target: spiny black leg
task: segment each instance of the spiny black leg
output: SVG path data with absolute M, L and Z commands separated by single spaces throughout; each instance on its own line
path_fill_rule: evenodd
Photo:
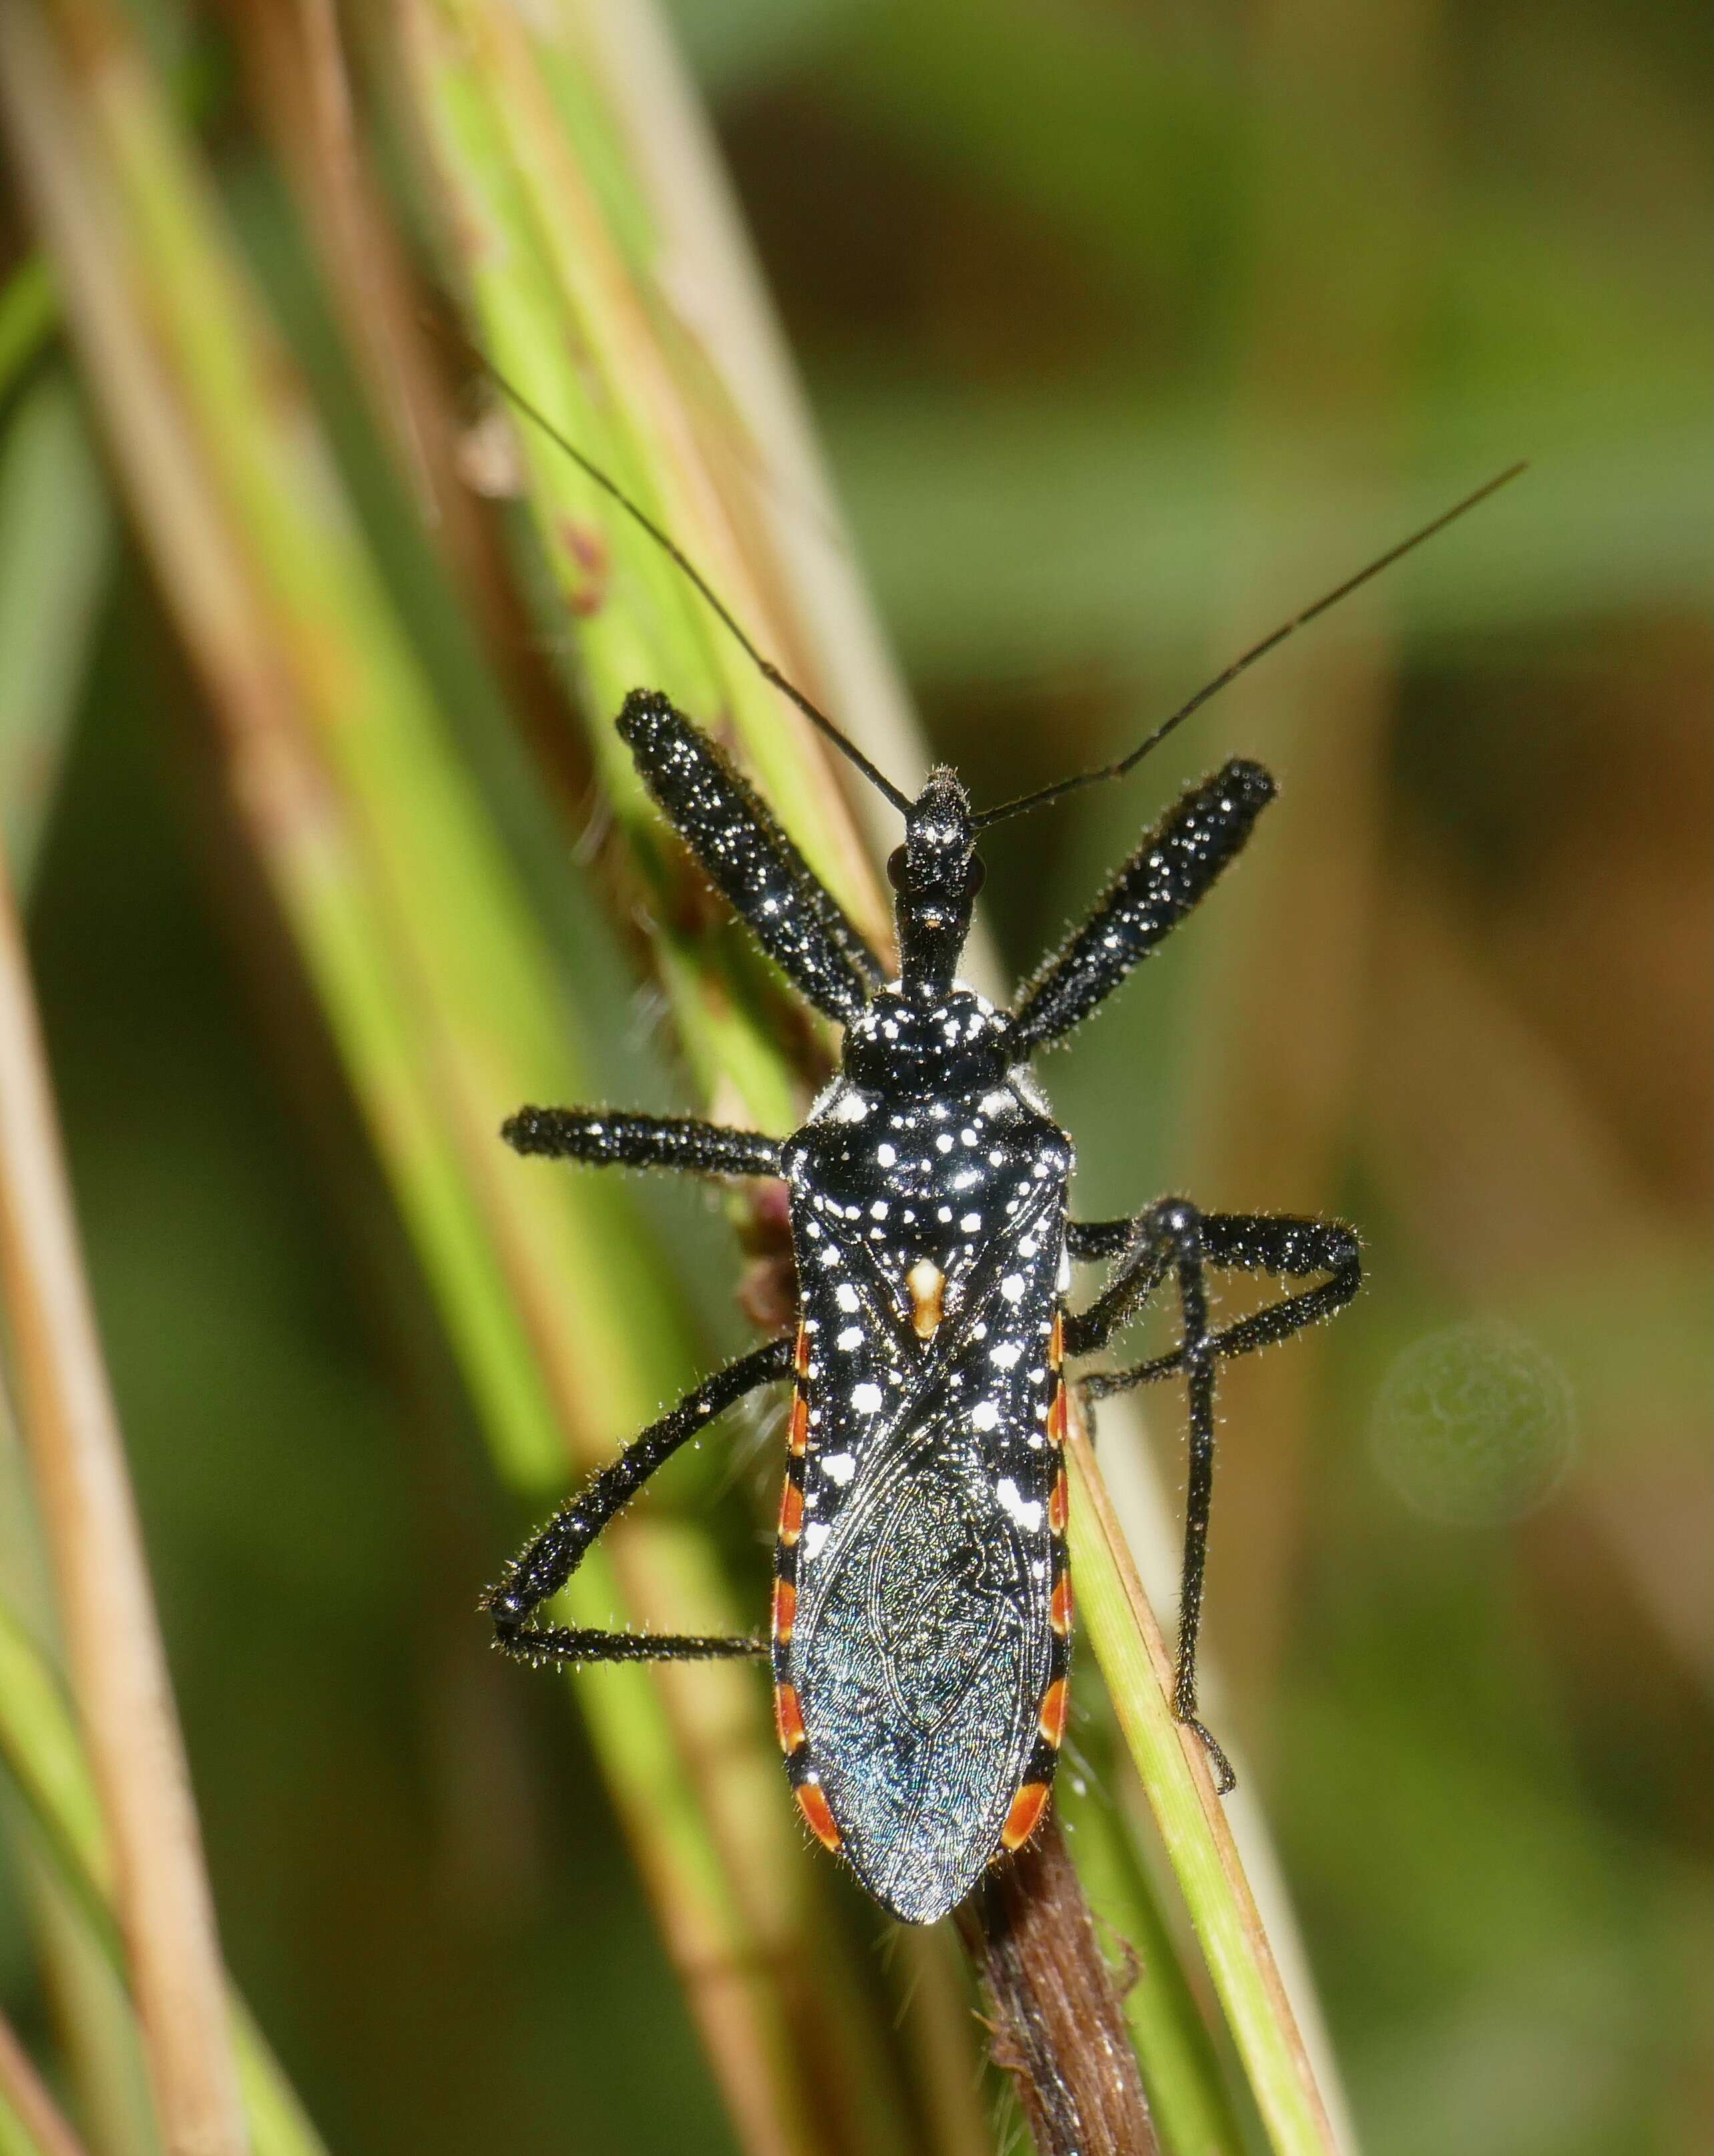
M 711 878 L 783 971 L 817 1009 L 843 1024 L 855 1016 L 885 977 L 880 962 L 832 895 L 822 885 L 760 796 L 718 748 L 659 693 L 638 689 L 628 696 L 617 724 L 651 796 L 684 838 Z
M 660 1117 L 627 1112 L 526 1106 L 505 1122 L 500 1137 L 520 1154 L 578 1160 L 588 1163 L 666 1169 L 706 1174 L 770 1177 L 780 1174 L 779 1142 L 762 1133 L 717 1126 L 697 1119 Z
M 1115 876 L 1090 914 L 1021 990 L 1010 1037 L 1010 1053 L 1019 1060 L 1070 1031 L 1100 1004 L 1201 899 L 1244 843 L 1257 818 L 1275 791 L 1271 776 L 1257 763 L 1234 759 L 1215 775 L 1189 788 Z
M 1173 1261 L 1177 1245 L 1167 1222 L 1179 1208 L 1179 1200 L 1167 1200 L 1133 1219 L 1091 1224 L 1097 1239 L 1091 1241 L 1090 1230 L 1068 1222 L 1066 1246 L 1073 1257 L 1129 1255 L 1094 1304 L 1086 1312 L 1067 1313 L 1064 1347 L 1068 1355 L 1079 1356 L 1101 1351 L 1115 1332 L 1147 1301 Z
M 1214 1267 L 1294 1279 L 1325 1276 L 1312 1287 L 1297 1291 L 1210 1335 L 1207 1345 L 1215 1358 L 1244 1354 L 1280 1342 L 1306 1326 L 1335 1313 L 1357 1293 L 1362 1280 L 1360 1245 L 1354 1231 L 1339 1223 L 1293 1214 L 1201 1214 L 1201 1247 L 1204 1262 Z M 1068 1321 L 1067 1353 L 1096 1353 L 1141 1303 L 1160 1276 L 1159 1268 L 1144 1286 L 1121 1296 L 1127 1283 L 1146 1273 L 1147 1233 L 1153 1212 L 1135 1219 L 1070 1224 L 1067 1244 L 1074 1258 L 1108 1256 L 1137 1243 L 1137 1256 L 1088 1312 Z M 1093 1373 L 1083 1381 L 1087 1397 L 1096 1399 L 1171 1375 L 1186 1364 L 1182 1347 L 1122 1372 Z
M 1065 1335 L 1067 1353 L 1086 1353 L 1101 1348 L 1172 1269 L 1176 1271 L 1183 1317 L 1183 1337 L 1178 1348 L 1126 1372 L 1095 1373 L 1082 1381 L 1085 1396 L 1094 1400 L 1183 1369 L 1188 1395 L 1188 1475 L 1174 1712 L 1201 1739 L 1209 1754 L 1222 1795 L 1236 1784 L 1229 1760 L 1197 1713 L 1195 1667 L 1204 1584 L 1214 1459 L 1214 1383 L 1219 1358 L 1270 1345 L 1349 1301 L 1361 1282 L 1357 1237 L 1339 1224 L 1284 1215 L 1202 1215 L 1187 1201 L 1169 1199 L 1133 1220 L 1070 1224 L 1067 1245 L 1075 1257 L 1128 1255 L 1127 1261 L 1089 1312 L 1069 1317 Z M 1323 1274 L 1323 1281 L 1216 1333 L 1209 1326 L 1205 1269 L 1210 1265 L 1299 1278 Z
M 1067 1354 L 1086 1353 L 1101 1346 L 1171 1270 L 1176 1272 L 1184 1330 L 1178 1359 L 1188 1379 L 1188 1476 L 1173 1712 L 1201 1741 L 1209 1754 L 1219 1794 L 1235 1786 L 1235 1775 L 1220 1746 L 1197 1714 L 1195 1667 L 1204 1579 L 1214 1470 L 1215 1359 L 1209 1332 L 1201 1215 L 1188 1201 L 1167 1199 L 1129 1224 L 1101 1223 L 1069 1240 L 1075 1255 L 1089 1255 L 1091 1242 L 1105 1252 L 1116 1240 L 1111 1230 L 1124 1226 L 1130 1259 L 1090 1311 L 1068 1317 L 1064 1339 Z M 1098 1397 L 1099 1377 L 1082 1381 L 1085 1397 Z
M 482 1606 L 494 1617 L 497 1644 L 508 1653 L 533 1663 L 696 1659 L 762 1655 L 768 1651 L 767 1640 L 627 1634 L 530 1623 L 535 1609 L 564 1586 L 594 1541 L 643 1485 L 676 1450 L 728 1407 L 759 1386 L 791 1375 L 793 1342 L 782 1338 L 754 1351 L 706 1379 L 644 1432 L 552 1517 L 483 1598 Z
M 1094 1222 L 1066 1222 L 1066 1248 L 1074 1260 L 1095 1260 L 1120 1255 L 1136 1239 L 1139 1223 L 1137 1216 L 1123 1216 L 1118 1219 Z
M 1186 1522 L 1181 1588 L 1178 1644 L 1173 1705 L 1175 1716 L 1197 1735 L 1209 1754 L 1214 1774 L 1217 1794 L 1223 1796 L 1236 1787 L 1236 1775 L 1224 1752 L 1197 1712 L 1196 1661 L 1204 1584 L 1214 1462 L 1214 1362 L 1206 1353 L 1188 1363 L 1188 1445 Z M 1178 1270 L 1187 1337 L 1204 1332 L 1206 1311 L 1202 1298 L 1200 1266 L 1189 1260 Z M 1193 1274 L 1197 1284 L 1194 1296 L 1188 1284 Z

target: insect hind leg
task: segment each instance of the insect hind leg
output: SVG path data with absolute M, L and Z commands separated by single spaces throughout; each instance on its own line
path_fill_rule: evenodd
M 1173 1255 L 1171 1238 L 1159 1233 L 1161 1218 L 1178 1208 L 1194 1215 L 1202 1261 L 1218 1270 L 1240 1270 L 1288 1280 L 1321 1279 L 1208 1336 L 1207 1348 L 1216 1357 L 1241 1355 L 1276 1344 L 1306 1326 L 1333 1314 L 1357 1295 L 1362 1281 L 1360 1245 L 1356 1233 L 1342 1223 L 1292 1214 L 1202 1214 L 1186 1201 L 1173 1199 L 1134 1218 L 1069 1224 L 1067 1245 L 1074 1259 L 1129 1256 L 1129 1261 L 1089 1311 L 1068 1321 L 1067 1353 L 1098 1353 L 1147 1299 L 1167 1270 Z M 1169 1376 L 1186 1365 L 1183 1345 L 1124 1372 L 1096 1373 L 1083 1381 L 1087 1397 L 1095 1399 Z
M 694 1389 L 555 1513 L 483 1598 L 482 1606 L 494 1620 L 496 1645 L 511 1656 L 536 1664 L 722 1658 L 766 1654 L 768 1643 L 758 1638 L 649 1635 L 564 1628 L 532 1622 L 536 1610 L 566 1584 L 599 1535 L 653 1474 L 689 1440 L 748 1393 L 792 1373 L 792 1342 L 783 1337 L 733 1362 Z
M 1068 1353 L 1100 1350 L 1172 1271 L 1177 1276 L 1183 1336 L 1175 1349 L 1123 1371 L 1094 1373 L 1082 1380 L 1083 1396 L 1092 1401 L 1183 1371 L 1187 1380 L 1189 1459 L 1174 1712 L 1206 1747 L 1222 1795 L 1236 1784 L 1229 1759 L 1197 1711 L 1196 1661 L 1205 1577 L 1214 1459 L 1214 1391 L 1219 1360 L 1273 1344 L 1339 1308 L 1356 1293 L 1362 1276 L 1355 1234 L 1339 1224 L 1290 1215 L 1203 1214 L 1186 1199 L 1163 1200 L 1135 1219 L 1070 1225 L 1067 1243 L 1075 1257 L 1125 1256 L 1118 1273 L 1089 1311 L 1070 1318 L 1065 1338 Z M 1223 1329 L 1209 1324 L 1207 1272 L 1211 1266 L 1319 1281 Z

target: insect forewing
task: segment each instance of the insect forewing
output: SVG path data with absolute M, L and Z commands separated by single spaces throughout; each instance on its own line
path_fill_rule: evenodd
M 790 1625 L 776 1646 L 776 1679 L 790 1694 L 781 1729 L 804 1810 L 825 1840 L 836 1840 L 870 1892 L 906 1921 L 928 1922 L 962 1898 L 1004 1842 L 1022 1789 L 1040 1784 L 1030 1823 L 1046 1797 L 1042 1706 L 1065 1666 L 1064 1513 L 1054 1411 L 1068 1140 L 1008 1086 L 976 1100 L 887 1106 L 846 1086 L 787 1149 L 802 1303 L 799 1392 L 780 1563 L 790 1591 Z

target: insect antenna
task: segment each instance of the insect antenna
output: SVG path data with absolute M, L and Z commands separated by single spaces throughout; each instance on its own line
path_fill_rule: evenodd
M 1467 496 L 1378 557 L 1247 649 L 1156 727 L 1132 751 L 1113 763 L 1070 776 L 978 814 L 973 821 L 978 829 L 1045 804 L 1085 787 L 1121 778 L 1206 702 L 1284 641 L 1521 475 L 1527 466 L 1522 460 L 1504 470 Z
M 669 534 L 603 470 L 579 449 L 533 403 L 484 358 L 480 364 L 501 393 L 577 466 L 587 477 L 614 501 L 676 566 L 765 680 L 789 699 L 803 714 L 901 814 L 911 809 L 911 798 L 894 785 L 814 702 L 760 651 L 701 572 Z

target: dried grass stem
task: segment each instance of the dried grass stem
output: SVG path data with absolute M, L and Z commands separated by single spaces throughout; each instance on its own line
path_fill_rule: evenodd
M 9 885 L 0 879 L 0 1264 L 28 1440 L 53 1563 L 73 1686 L 115 1861 L 118 1906 L 162 2136 L 171 2156 L 243 2156 L 249 2147 L 230 2044 L 223 1975 L 192 1794 L 117 1421 L 85 1281 L 19 921 Z

